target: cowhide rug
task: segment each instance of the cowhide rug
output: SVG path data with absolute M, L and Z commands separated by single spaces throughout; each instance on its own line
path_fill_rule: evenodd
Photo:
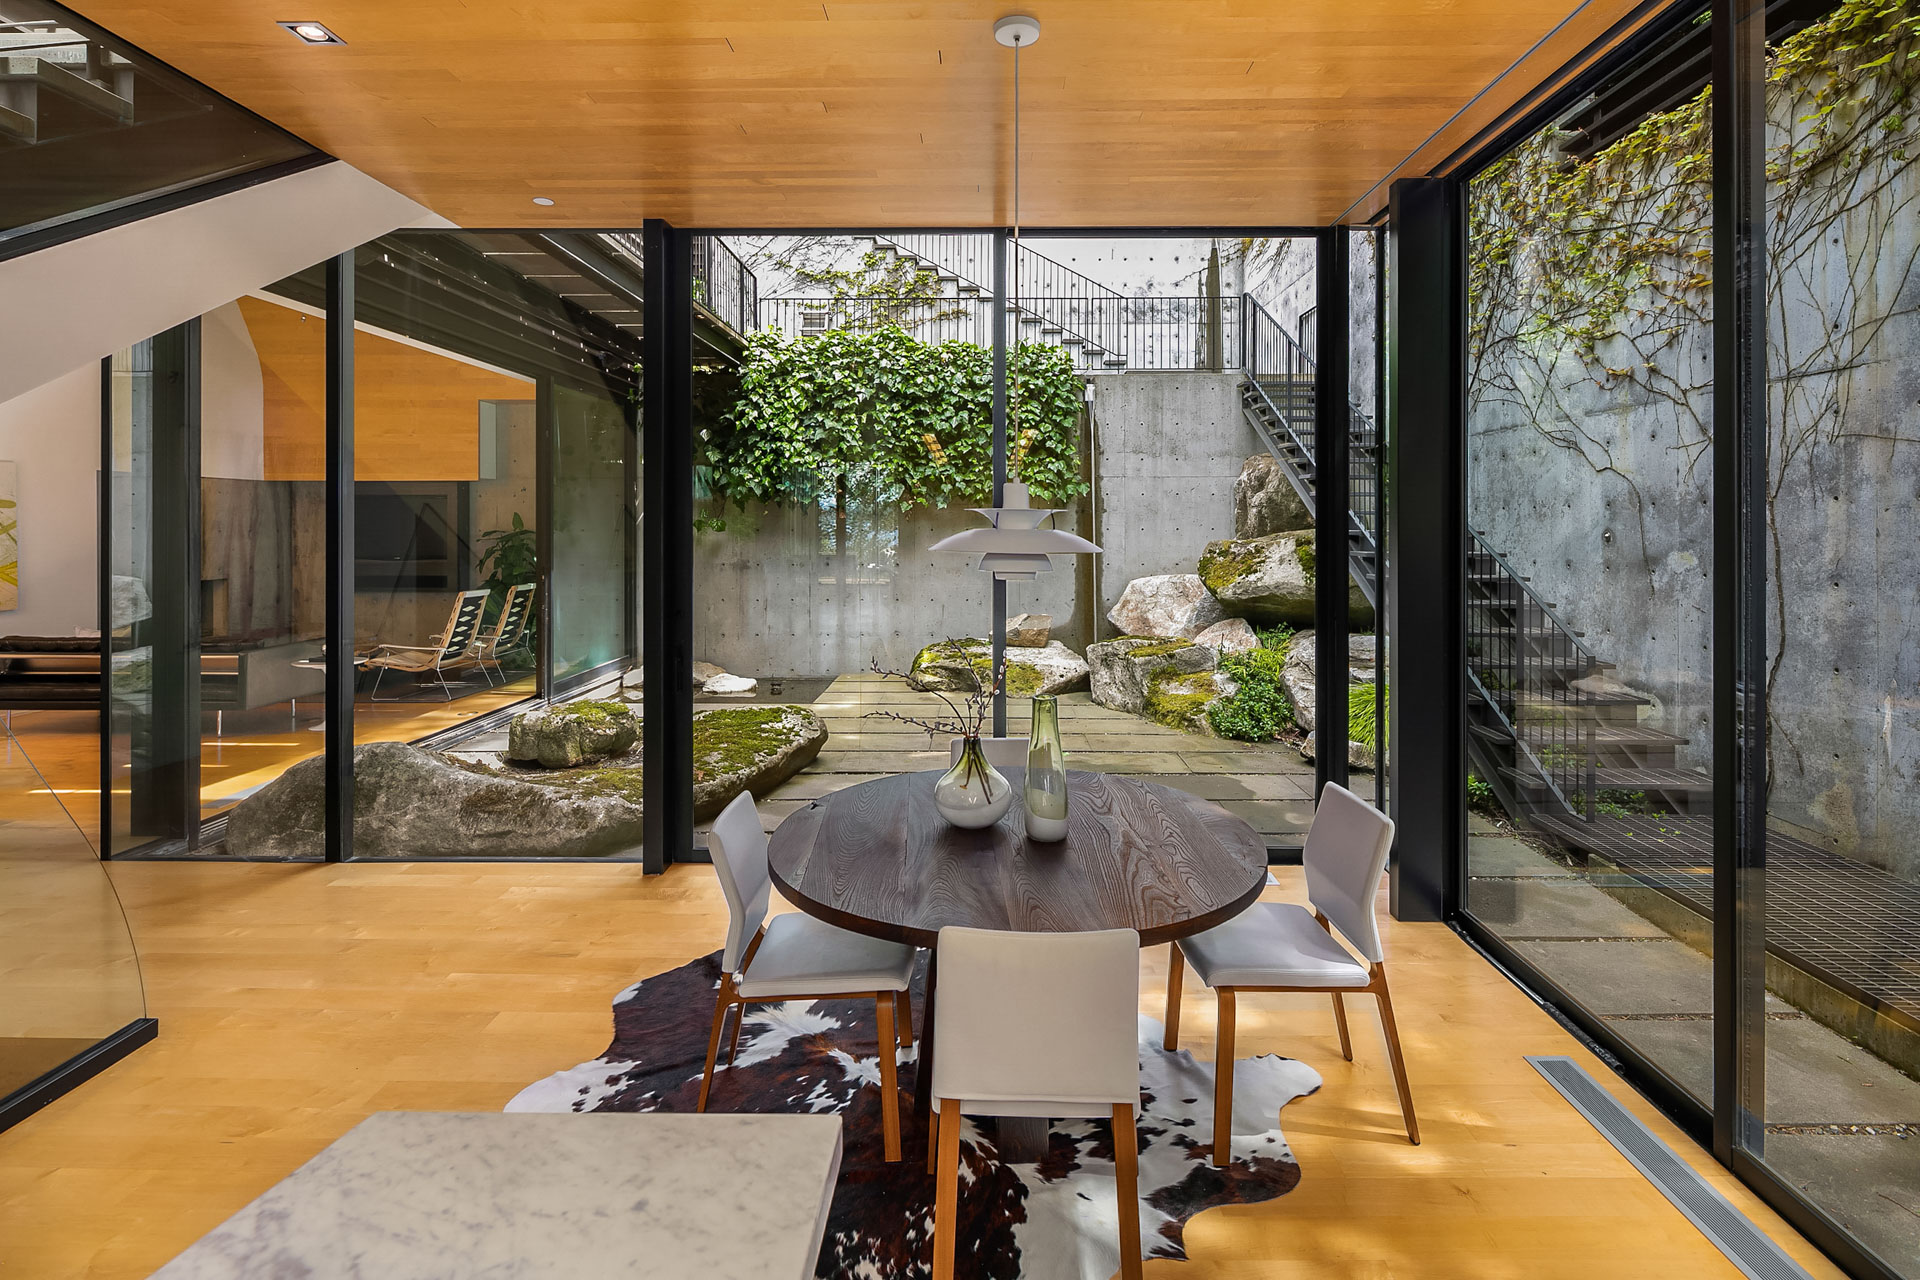
M 869 1001 L 818 1000 L 750 1006 L 735 1063 L 716 1069 L 709 1110 L 744 1112 L 837 1112 L 844 1116 L 844 1156 L 817 1271 L 820 1277 L 903 1280 L 929 1275 L 933 1185 L 926 1169 L 925 1133 L 911 1112 L 918 1046 L 899 1055 L 904 1160 L 887 1165 L 882 1154 L 875 1019 Z M 1165 1053 L 1160 1024 L 1142 1017 L 1140 1054 L 1142 1105 L 1138 1118 L 1142 1242 L 1145 1257 L 1184 1259 L 1183 1226 L 1193 1215 L 1217 1205 L 1266 1201 L 1292 1191 L 1302 1175 L 1276 1123 L 1281 1107 L 1318 1089 L 1321 1077 L 1303 1063 L 1270 1055 L 1237 1063 L 1232 1162 L 1223 1169 L 1211 1165 L 1213 1070 L 1184 1051 Z M 1004 1165 L 971 1119 L 963 1135 L 959 1273 L 994 1280 L 1107 1280 L 1119 1266 L 1111 1125 L 1106 1121 L 1055 1121 L 1047 1154 L 1038 1164 Z M 614 1041 L 601 1057 L 528 1086 L 507 1105 L 508 1112 L 691 1112 L 695 1105 L 719 972 L 718 952 L 625 989 L 614 1001 Z M 915 985 L 915 1018 L 920 1018 L 924 965 Z

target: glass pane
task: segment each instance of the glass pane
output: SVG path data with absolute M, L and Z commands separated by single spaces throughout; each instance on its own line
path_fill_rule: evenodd
M 635 467 L 640 269 L 612 237 L 436 233 L 389 236 L 357 250 L 354 530 L 357 776 L 356 858 L 638 856 L 640 763 L 634 741 L 581 757 L 563 742 L 519 750 L 509 723 L 472 724 L 548 692 L 603 701 L 617 696 L 636 609 L 631 544 L 638 481 Z M 413 818 L 408 771 L 478 770 L 525 785 L 487 800 L 519 809 Z M 553 795 L 580 787 L 629 802 L 622 818 Z M 419 744 L 421 751 L 368 753 L 375 743 Z M 287 295 L 302 297 L 313 281 L 285 282 Z
M 1350 788 L 1386 808 L 1388 672 L 1384 611 L 1386 534 L 1382 468 L 1385 455 L 1383 387 L 1384 365 L 1379 342 L 1383 313 L 1384 232 L 1358 228 L 1346 233 L 1350 287 L 1350 353 L 1348 386 L 1350 441 L 1349 520 L 1353 545 L 1351 578 L 1373 607 L 1371 662 L 1354 662 L 1348 700 L 1350 749 L 1356 760 L 1372 760 L 1371 776 L 1350 776 Z M 1349 654 L 1365 653 L 1363 644 L 1357 636 Z
M 0 184 L 0 247 L 12 235 L 124 202 L 315 153 L 306 144 L 92 27 L 62 7 L 33 0 L 0 0 L 0 51 L 10 66 L 0 112 L 0 147 L 6 147 L 7 182 Z
M 1713 1073 L 1711 726 L 1711 200 L 1707 93 L 1688 89 L 1646 116 L 1649 72 L 1629 67 L 1570 118 L 1540 131 L 1472 179 L 1468 191 L 1468 496 L 1466 561 L 1469 745 L 1468 911 L 1578 1005 L 1702 1102 L 1711 1102 Z
M 1911 7 L 1845 8 L 1798 31 L 1770 31 L 1776 47 L 1768 91 L 1769 552 L 1765 921 L 1770 1014 L 1765 1023 L 1765 1129 L 1753 1153 L 1901 1275 L 1920 1275 L 1920 928 L 1920 807 L 1912 781 L 1920 765 L 1920 611 L 1913 548 L 1919 544 L 1920 430 L 1912 372 L 1920 345 L 1915 263 L 1920 237 L 1914 214 L 1920 153 L 1909 108 L 1915 40 Z
M 615 398 L 609 391 L 555 383 L 552 392 L 553 521 L 552 678 L 561 683 L 628 657 L 629 514 L 636 482 L 628 470 L 627 455 L 637 428 L 636 405 Z
M 14 1092 L 145 1014 L 144 994 L 134 946 L 113 887 L 95 850 L 64 805 L 72 788 L 51 785 L 29 757 L 22 740 L 9 731 L 0 734 L 0 794 L 6 795 L 6 840 L 0 843 L 0 1036 L 0 1097 Z M 74 762 L 65 745 L 39 739 L 35 749 L 46 748 L 57 779 Z M 86 763 L 97 774 L 97 750 Z
M 1312 303 L 1312 244 L 1173 239 L 1028 237 L 1011 255 L 1019 306 L 1011 321 L 1009 470 L 1060 528 L 1097 542 L 1100 554 L 1054 557 L 1052 571 L 1006 580 L 1011 669 L 1007 733 L 1025 735 L 1033 691 L 1060 688 L 1063 743 L 1074 766 L 1143 776 L 1220 801 L 1277 845 L 1298 845 L 1310 820 L 1312 768 L 1296 748 L 1300 662 L 1287 666 L 1288 638 L 1313 626 L 1310 515 L 1243 405 L 1253 293 L 1285 313 L 1271 324 L 1288 346 L 1301 301 Z M 935 692 L 971 689 L 988 650 L 994 583 L 968 556 L 929 550 L 941 538 L 978 525 L 991 487 L 992 239 L 986 235 L 740 238 L 705 252 L 752 272 L 758 330 L 743 344 L 727 342 L 723 316 L 703 308 L 695 321 L 712 336 L 699 360 L 695 655 L 717 679 L 696 697 L 703 712 L 749 701 L 809 703 L 831 736 L 804 774 L 761 797 L 769 826 L 812 797 L 883 774 L 945 765 L 948 742 L 876 714 L 948 716 Z M 1202 577 L 1213 564 L 1226 587 L 1238 537 L 1284 536 L 1285 590 L 1224 604 Z M 1219 737 L 1207 708 L 1221 702 L 1220 662 L 1256 664 Z M 1295 361 L 1302 400 L 1279 396 L 1311 431 L 1311 361 Z M 1134 688 L 1087 673 L 1087 661 L 1140 669 Z M 1190 642 L 1211 627 L 1204 661 Z M 876 677 L 873 663 L 913 680 Z

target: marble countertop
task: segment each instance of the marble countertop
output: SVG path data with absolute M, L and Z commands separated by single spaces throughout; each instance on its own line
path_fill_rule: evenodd
M 700 1277 L 704 1280 L 804 1280 L 811 1277 L 841 1159 L 841 1120 L 833 1115 L 387 1113 L 374 1114 L 153 1275 L 156 1280 L 594 1280 L 604 1277 Z

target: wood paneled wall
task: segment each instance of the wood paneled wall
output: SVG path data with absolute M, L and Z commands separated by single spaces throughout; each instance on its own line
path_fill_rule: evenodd
M 479 403 L 484 400 L 532 400 L 533 384 L 364 331 L 355 338 L 355 455 L 357 479 L 388 481 L 474 480 L 479 477 Z M 265 477 L 274 480 L 324 480 L 324 339 L 321 319 L 257 298 L 242 298 L 239 303 L 261 364 L 264 393 Z

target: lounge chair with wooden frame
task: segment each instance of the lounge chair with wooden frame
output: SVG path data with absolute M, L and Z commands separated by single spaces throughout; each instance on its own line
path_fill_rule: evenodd
M 1322 790 L 1302 857 L 1312 911 L 1295 904 L 1258 903 L 1225 924 L 1175 943 L 1171 951 L 1164 1044 L 1168 1051 L 1176 1049 L 1183 971 L 1186 963 L 1219 998 L 1212 1163 L 1223 1167 L 1230 1159 L 1236 994 L 1242 992 L 1315 992 L 1331 994 L 1343 1058 L 1353 1060 L 1342 994 L 1371 994 L 1376 997 L 1407 1136 L 1417 1146 L 1419 1131 L 1389 993 L 1374 903 L 1393 839 L 1394 822 L 1346 788 L 1330 783 Z M 1336 930 L 1361 955 L 1358 959 L 1333 936 Z
M 475 646 L 485 602 L 490 594 L 488 589 L 481 588 L 462 592 L 456 597 L 446 626 L 440 634 L 431 637 L 428 646 L 380 645 L 369 657 L 366 664 L 378 670 L 372 697 L 378 702 L 377 691 L 387 669 L 419 676 L 431 675 L 437 679 L 447 700 L 452 701 L 451 687 L 445 677 L 446 673 L 478 665 Z
M 491 634 L 483 635 L 477 641 L 474 655 L 483 675 L 491 665 L 493 674 L 488 676 L 490 686 L 493 682 L 493 675 L 499 675 L 499 683 L 506 683 L 500 660 L 502 656 L 520 652 L 525 648 L 527 637 L 526 622 L 530 615 L 535 584 L 526 583 L 511 586 Z
M 901 1127 L 896 1079 L 897 1049 L 912 1046 L 909 986 L 917 952 L 913 947 L 849 932 L 807 915 L 789 912 L 767 918 L 771 888 L 767 839 L 751 793 L 741 793 L 716 818 L 709 834 L 709 853 L 728 905 L 729 921 L 708 1049 L 695 1110 L 705 1112 L 728 1011 L 737 1010 L 728 1063 L 732 1065 L 747 1004 L 830 998 L 875 1001 L 884 1153 L 890 1163 L 901 1159 Z

